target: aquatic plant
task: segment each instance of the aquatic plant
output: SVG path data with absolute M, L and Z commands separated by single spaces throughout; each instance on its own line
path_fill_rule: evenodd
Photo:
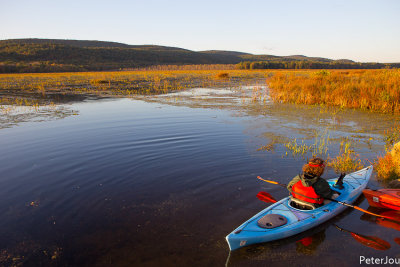
M 297 140 L 296 138 L 289 141 L 289 142 L 285 144 L 286 149 L 291 152 L 293 156 L 297 156 L 298 155 L 303 156 L 313 149 L 314 145 L 315 144 L 309 145 L 308 145 L 303 141 L 305 140 L 301 140 L 301 143 L 297 144 Z M 286 154 L 287 156 L 287 151 Z
M 260 146 L 257 150 L 258 151 L 270 151 L 274 150 L 274 147 L 275 143 L 273 142 L 270 143 L 264 146 Z
M 329 134 L 328 129 L 325 129 L 323 132 L 319 131 L 315 131 L 315 140 L 313 145 L 312 150 L 313 157 L 319 156 L 323 156 L 327 154 L 328 150 L 329 140 Z
M 346 141 L 342 141 L 340 145 L 340 153 L 334 158 L 328 158 L 328 162 L 327 166 L 332 167 L 335 171 L 337 173 L 346 172 L 350 172 L 363 168 L 364 166 L 358 154 L 355 153 L 355 151 L 351 149 L 351 142 L 347 140 Z
M 314 141 L 311 145 L 306 143 L 305 139 L 301 139 L 301 143 L 298 143 L 296 138 L 291 140 L 284 145 L 288 151 L 292 153 L 293 156 L 297 156 L 299 155 L 303 157 L 310 153 L 308 156 L 315 157 L 319 156 L 320 157 L 326 157 L 327 155 L 329 143 L 329 133 L 328 129 L 321 131 L 314 131 Z M 286 151 L 286 155 L 288 154 Z
M 392 148 L 395 143 L 400 141 L 400 124 L 396 124 L 398 125 L 395 125 L 389 129 L 385 131 L 384 137 L 383 140 L 385 143 L 385 147 L 386 151 L 389 151 L 391 147 Z

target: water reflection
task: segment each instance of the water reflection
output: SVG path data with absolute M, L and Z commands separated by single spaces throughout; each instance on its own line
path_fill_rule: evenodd
M 19 91 L 13 92 L 8 92 L 0 91 L 0 129 L 12 127 L 27 122 L 41 122 L 45 121 L 63 119 L 72 115 L 78 115 L 79 111 L 72 109 L 69 104 L 83 101 L 90 98 L 87 96 L 56 93 L 44 94 L 33 92 L 32 93 Z
M 396 211 L 392 210 L 378 208 L 370 206 L 369 205 L 368 210 L 369 211 L 375 213 L 379 215 L 386 216 L 394 219 L 392 220 L 391 220 L 374 216 L 368 214 L 364 214 L 359 218 L 362 220 L 372 222 L 377 224 L 378 225 L 389 228 L 394 229 L 398 231 L 400 231 L 400 211 Z
M 296 250 L 299 254 L 310 255 L 314 255 L 319 245 L 324 242 L 325 238 L 325 230 L 323 230 L 319 232 L 301 239 L 301 240 L 296 241 Z
M 252 131 L 256 135 L 264 136 L 264 145 L 275 143 L 281 144 L 287 142 L 289 138 L 303 139 L 312 141 L 319 134 L 327 130 L 332 143 L 339 143 L 345 138 L 352 141 L 353 145 L 365 152 L 369 151 L 375 153 L 382 149 L 383 142 L 381 137 L 384 131 L 392 127 L 395 123 L 400 121 L 400 117 L 364 111 L 338 108 L 334 107 L 298 105 L 274 103 L 270 101 L 268 87 L 261 85 L 253 85 L 234 89 L 208 88 L 196 88 L 183 92 L 179 92 L 144 98 L 139 98 L 147 101 L 193 108 L 201 108 L 224 109 L 233 112 L 234 116 L 245 117 L 250 117 L 248 131 Z M 262 92 L 260 97 L 254 97 L 254 90 Z
M 326 230 L 331 225 L 326 223 L 315 228 L 295 236 L 284 239 L 271 242 L 253 245 L 230 252 L 226 264 L 228 266 L 242 266 L 246 263 L 252 262 L 258 265 L 272 265 L 283 266 L 289 264 L 299 265 L 300 264 L 312 261 L 319 257 L 321 253 L 320 249 L 326 238 Z
M 353 232 L 342 228 L 336 225 L 334 226 L 339 230 L 343 232 L 349 233 L 353 238 L 355 240 L 359 243 L 367 247 L 374 248 L 372 249 L 379 250 L 386 250 L 390 249 L 391 245 L 386 241 L 378 237 L 374 236 L 369 236 Z

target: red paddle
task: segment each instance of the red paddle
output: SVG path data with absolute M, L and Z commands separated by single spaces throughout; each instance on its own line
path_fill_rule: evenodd
M 278 201 L 274 199 L 269 193 L 261 191 L 257 194 L 257 198 L 261 200 L 262 201 L 269 203 L 275 203 Z

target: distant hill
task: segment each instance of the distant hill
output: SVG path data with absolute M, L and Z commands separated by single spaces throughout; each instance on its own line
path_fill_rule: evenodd
M 130 45 L 114 42 L 79 40 L 45 39 L 11 39 L 9 40 L 0 40 L 0 72 L 40 72 L 73 71 L 112 70 L 160 65 L 211 64 L 237 64 L 243 62 L 251 62 L 241 65 L 252 69 L 252 62 L 268 62 L 272 64 L 258 64 L 257 66 L 267 67 L 271 66 L 287 68 L 293 68 L 292 66 L 307 66 L 301 62 L 318 62 L 338 65 L 343 64 L 352 65 L 353 61 L 345 59 L 338 61 L 325 58 L 308 57 L 300 55 L 288 56 L 258 55 L 240 52 L 215 50 L 203 51 L 193 51 L 181 48 L 152 45 Z M 289 62 L 298 62 L 294 65 L 288 65 Z M 280 66 L 277 62 L 286 63 Z
M 283 57 L 290 60 L 305 61 L 310 61 L 327 62 L 331 62 L 332 60 L 330 59 L 318 57 L 309 57 L 302 55 L 293 55 L 291 56 L 285 56 Z
M 232 51 L 214 50 L 208 50 L 206 51 L 198 51 L 201 53 L 217 55 L 238 56 L 236 57 L 239 57 L 247 55 L 253 55 L 251 54 L 242 52 Z

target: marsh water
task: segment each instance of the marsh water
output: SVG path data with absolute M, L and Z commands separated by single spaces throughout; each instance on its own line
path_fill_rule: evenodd
M 350 140 L 353 148 L 367 164 L 384 151 L 383 133 L 399 119 L 393 116 L 362 111 L 330 109 L 332 108 L 272 103 L 267 94 L 268 88 L 258 86 L 238 89 L 220 88 L 197 88 L 165 95 L 130 98 L 80 98 L 37 110 L 9 110 L 1 114 L 0 127 L 0 257 L 1 265 L 32 266 L 202 266 L 282 266 L 295 265 L 351 266 L 359 264 L 360 257 L 400 257 L 400 245 L 393 240 L 400 235 L 400 227 L 384 227 L 370 218 L 365 219 L 359 211 L 348 210 L 336 218 L 316 228 L 299 235 L 279 241 L 246 247 L 230 253 L 224 237 L 247 219 L 268 205 L 255 197 L 259 191 L 267 191 L 277 199 L 287 196 L 287 190 L 256 180 L 257 174 L 286 184 L 299 171 L 309 155 L 294 155 L 283 145 L 294 138 L 311 145 L 317 139 L 327 135 L 331 139 L 325 157 L 338 155 L 342 139 Z M 375 236 L 390 242 L 391 248 L 383 251 L 377 250 L 359 243 L 348 233 L 339 231 L 334 224 L 350 231 L 369 236 Z M 384 186 L 373 178 L 368 187 L 377 188 Z M 361 197 L 356 204 L 368 209 L 368 202 Z M 324 178 L 334 178 L 337 174 L 329 168 Z M 266 93 L 254 98 L 255 89 Z M 311 244 L 303 241 L 309 237 L 313 238 Z M 269 144 L 269 149 L 258 149 Z

